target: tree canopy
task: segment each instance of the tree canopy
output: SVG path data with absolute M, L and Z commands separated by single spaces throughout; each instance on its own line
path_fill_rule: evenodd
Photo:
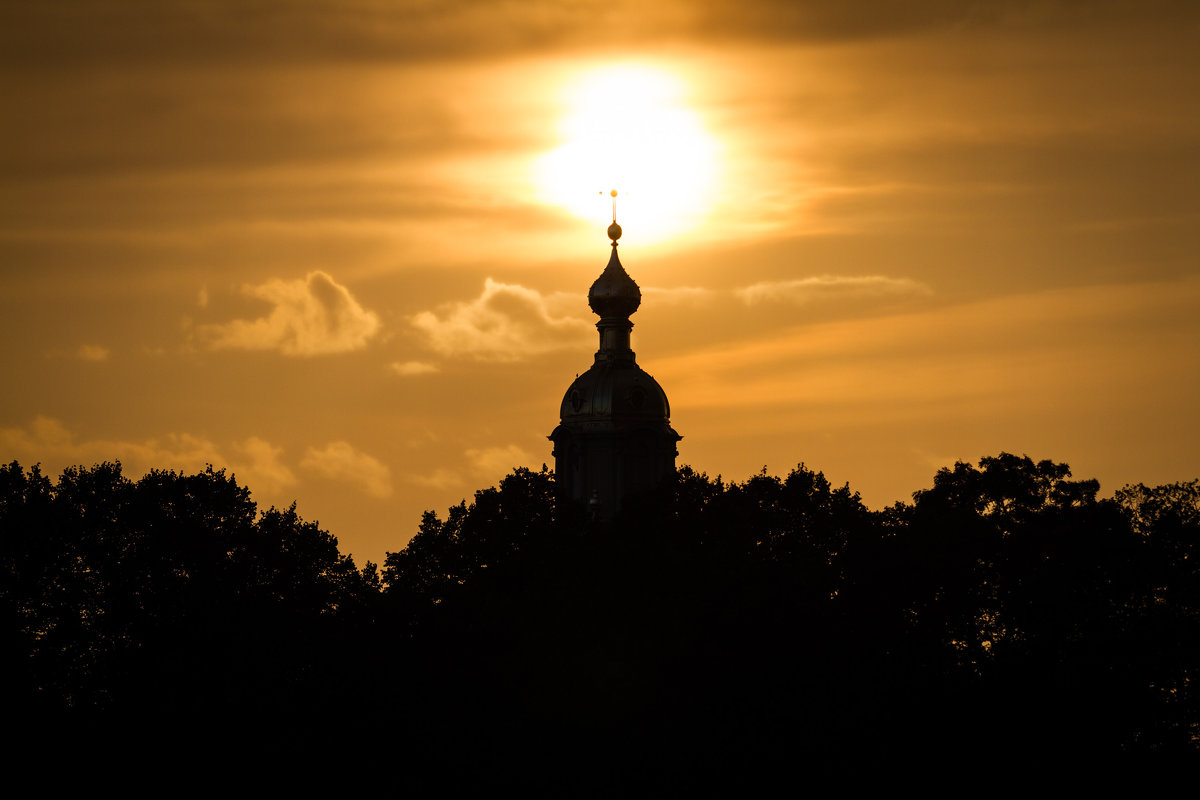
M 55 485 L 35 466 L 26 472 L 15 462 L 0 468 L 0 614 L 4 626 L 6 691 L 11 709 L 35 728 L 85 729 L 94 724 L 126 730 L 187 718 L 189 737 L 202 738 L 217 728 L 236 738 L 236 723 L 268 716 L 291 717 L 296 698 L 326 693 L 337 672 L 344 637 L 340 628 L 370 605 L 379 588 L 372 564 L 359 572 L 350 558 L 340 554 L 335 537 L 299 517 L 294 507 L 259 512 L 247 489 L 214 468 L 194 475 L 155 470 L 135 482 L 124 476 L 118 462 L 65 470 Z
M 185 730 L 193 743 L 215 736 L 289 752 L 400 756 L 409 767 L 396 787 L 519 785 L 567 795 L 694 790 L 771 780 L 800 769 L 811 775 L 913 774 L 936 767 L 942 776 L 968 777 L 984 758 L 1019 770 L 1163 769 L 1187 763 L 1199 752 L 1200 714 L 1194 679 L 1200 659 L 1200 482 L 1125 487 L 1106 500 L 1093 480 L 1073 480 L 1068 465 L 1004 454 L 942 469 L 911 502 L 872 512 L 848 485 L 836 487 L 802 463 L 783 477 L 760 473 L 738 483 L 683 468 L 663 491 L 630 503 L 622 518 L 600 523 L 558 495 L 552 473 L 519 469 L 441 516 L 427 511 L 408 545 L 361 569 L 338 551 L 336 538 L 290 508 L 259 511 L 246 488 L 213 467 L 193 476 L 160 470 L 131 481 L 114 462 L 68 469 L 56 481 L 14 462 L 0 469 L 0 614 L 7 693 L 14 718 L 42 734 L 66 731 L 80 744 L 118 731 Z

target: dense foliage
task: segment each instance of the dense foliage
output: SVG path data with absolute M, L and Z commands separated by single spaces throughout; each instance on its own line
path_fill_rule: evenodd
M 156 471 L 133 483 L 113 463 L 66 471 L 56 483 L 15 463 L 0 469 L 0 604 L 9 705 L 27 720 L 85 739 L 148 724 L 249 739 L 278 752 L 338 752 L 399 762 L 391 787 L 522 786 L 565 795 L 674 792 L 769 781 L 787 775 L 862 777 L 936 774 L 943 780 L 1081 770 L 1163 770 L 1183 766 L 1200 752 L 1200 709 L 1194 681 L 1200 661 L 1200 482 L 1129 487 L 1100 500 L 1096 481 L 1073 481 L 1066 465 L 1003 454 L 941 470 L 912 503 L 870 512 L 848 486 L 836 487 L 802 464 L 784 478 L 763 473 L 733 484 L 683 468 L 663 493 L 634 502 L 614 523 L 587 520 L 581 508 L 557 498 L 552 474 L 521 469 L 440 517 L 428 511 L 408 546 L 388 556 L 381 576 L 339 555 L 334 538 L 289 510 L 258 512 L 245 489 L 212 468 L 195 476 Z
M 92 750 L 133 736 L 151 743 L 165 733 L 170 740 L 200 741 L 215 735 L 228 742 L 253 734 L 237 723 L 292 718 L 297 708 L 337 689 L 328 682 L 344 668 L 340 660 L 354 649 L 344 629 L 365 612 L 379 588 L 373 565 L 360 572 L 338 550 L 336 538 L 299 518 L 294 507 L 258 513 L 247 489 L 213 468 L 192 476 L 155 470 L 134 483 L 123 475 L 119 463 L 67 469 L 55 485 L 35 467 L 25 473 L 16 462 L 0 468 L 0 622 L 3 626 L 3 663 L 9 721 L 24 720 L 29 729 L 29 747 L 75 735 Z

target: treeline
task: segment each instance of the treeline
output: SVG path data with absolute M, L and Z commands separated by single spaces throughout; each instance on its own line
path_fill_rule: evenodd
M 50 749 L 108 755 L 128 748 L 181 760 L 215 752 L 338 757 L 389 763 L 388 788 L 519 787 L 566 795 L 673 793 L 770 784 L 787 775 L 848 780 L 936 774 L 937 781 L 1182 769 L 1200 752 L 1200 482 L 1127 488 L 1100 500 L 1096 481 L 1073 481 L 1066 465 L 1003 454 L 941 470 L 912 503 L 872 512 L 848 486 L 836 487 L 806 467 L 731 484 L 684 468 L 660 494 L 638 500 L 614 523 L 590 520 L 578 505 L 558 500 L 552 474 L 521 469 L 440 517 L 428 511 L 407 547 L 361 569 L 338 551 L 336 539 L 290 509 L 258 511 L 247 489 L 213 468 L 195 475 L 156 471 L 133 482 L 114 463 L 66 470 L 56 482 L 15 462 L 0 469 L 0 620 L 7 715 L 28 754 Z

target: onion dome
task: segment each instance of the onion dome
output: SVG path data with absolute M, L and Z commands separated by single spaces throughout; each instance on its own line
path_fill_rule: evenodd
M 614 239 L 610 259 L 605 269 L 592 285 L 588 294 L 588 299 L 591 309 L 602 318 L 626 318 L 636 311 L 640 305 L 641 295 L 638 285 L 627 273 L 620 262 L 617 253 L 617 245 Z

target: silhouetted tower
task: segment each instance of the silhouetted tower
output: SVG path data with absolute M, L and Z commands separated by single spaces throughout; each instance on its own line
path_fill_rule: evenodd
M 629 342 L 633 324 L 628 317 L 638 309 L 642 297 L 639 288 L 620 263 L 616 250 L 622 230 L 615 220 L 608 230 L 612 248 L 610 259 L 601 276 L 592 285 L 588 295 L 590 308 L 598 315 L 599 349 L 589 370 L 575 379 L 562 399 L 560 414 L 562 421 L 548 438 L 554 443 L 555 478 L 564 494 L 587 505 L 590 513 L 608 520 L 617 514 L 626 499 L 659 486 L 675 472 L 676 444 L 682 437 L 671 427 L 668 398 L 656 380 L 638 366 Z

